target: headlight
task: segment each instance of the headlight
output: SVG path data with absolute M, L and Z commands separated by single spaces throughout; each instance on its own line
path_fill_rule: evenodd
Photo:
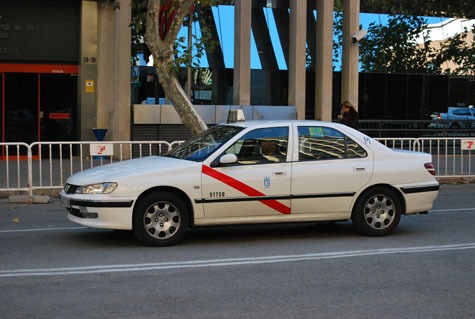
M 109 194 L 113 192 L 116 188 L 117 187 L 117 183 L 111 182 L 103 182 L 105 183 L 92 184 L 90 185 L 80 186 L 76 189 L 76 193 L 79 194 Z

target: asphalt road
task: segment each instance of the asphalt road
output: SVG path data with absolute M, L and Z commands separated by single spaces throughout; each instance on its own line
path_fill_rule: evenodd
M 141 246 L 130 233 L 84 228 L 67 221 L 65 211 L 56 197 L 51 204 L 24 205 L 8 203 L 6 199 L 0 199 L 0 318 L 302 318 L 474 318 L 475 274 L 475 184 L 443 185 L 434 207 L 428 215 L 404 216 L 395 234 L 382 238 L 371 238 L 358 235 L 350 223 L 323 225 L 306 224 L 281 226 L 233 227 L 193 230 L 182 244 L 174 247 L 154 248 Z

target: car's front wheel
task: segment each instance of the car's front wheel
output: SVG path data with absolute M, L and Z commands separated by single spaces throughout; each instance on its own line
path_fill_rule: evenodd
M 146 195 L 137 203 L 133 213 L 133 231 L 138 240 L 144 244 L 150 246 L 169 246 L 174 245 L 180 242 L 186 234 L 189 216 L 185 205 L 181 199 L 175 195 L 167 192 L 158 191 Z
M 393 190 L 383 187 L 375 187 L 364 192 L 357 201 L 352 214 L 352 221 L 358 231 L 369 236 L 383 236 L 392 232 L 399 223 L 402 211 L 402 207 L 399 199 Z

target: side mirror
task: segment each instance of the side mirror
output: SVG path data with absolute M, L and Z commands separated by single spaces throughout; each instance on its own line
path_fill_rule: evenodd
M 219 159 L 219 163 L 222 164 L 233 164 L 237 163 L 238 159 L 236 155 L 234 154 L 225 154 Z

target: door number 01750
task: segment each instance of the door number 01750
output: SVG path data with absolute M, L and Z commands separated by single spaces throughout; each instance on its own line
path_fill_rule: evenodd
M 210 192 L 210 197 L 225 197 L 225 192 Z

